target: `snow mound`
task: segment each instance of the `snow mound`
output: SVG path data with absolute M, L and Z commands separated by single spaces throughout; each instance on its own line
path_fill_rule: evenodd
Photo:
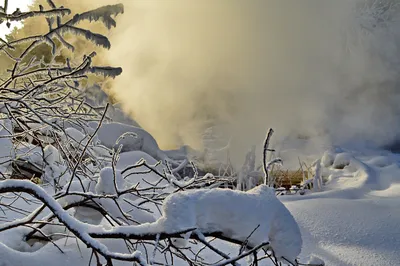
M 158 163 L 158 162 L 155 158 L 148 154 L 142 151 L 132 151 L 128 152 L 122 153 L 119 155 L 119 159 L 116 165 L 116 169 L 123 170 L 130 166 L 134 165 L 143 159 L 146 163 L 150 165 L 154 165 Z M 144 171 L 149 170 L 145 167 L 142 166 L 140 167 L 135 168 L 135 171 L 141 172 Z M 161 165 L 159 165 L 155 168 L 161 171 L 164 169 Z
M 95 192 L 95 188 L 96 182 L 88 179 L 84 179 L 80 181 L 76 180 L 72 181 L 70 186 L 69 188 L 69 192 L 90 192 L 94 193 Z M 76 203 L 81 201 L 85 198 L 84 197 L 77 195 L 68 195 L 57 200 L 60 204 L 60 205 L 64 207 L 70 204 Z M 66 192 L 67 186 L 66 184 L 63 190 L 64 192 L 65 190 Z
M 277 199 L 273 190 L 265 185 L 260 185 L 246 192 L 221 189 L 184 191 L 172 194 L 165 201 L 163 205 L 163 216 L 158 220 L 164 228 L 165 232 L 169 233 L 195 228 L 202 233 L 221 232 L 225 236 L 236 240 L 243 241 L 248 240 L 249 245 L 255 246 L 268 241 L 274 251 L 277 258 L 280 259 L 284 258 L 294 263 L 295 260 L 300 253 L 302 245 L 302 240 L 299 228 L 293 217 L 283 204 Z
M 148 167 L 144 166 L 140 166 L 127 170 L 124 174 L 125 187 L 129 187 L 136 186 L 140 189 L 149 188 L 153 185 L 150 184 L 157 184 L 160 186 L 166 186 L 169 184 L 168 181 L 149 169 Z M 168 170 L 164 164 L 160 163 L 158 165 L 158 161 L 148 154 L 142 151 L 131 151 L 129 152 L 121 153 L 117 162 L 116 167 L 119 171 L 122 171 L 136 164 L 143 159 L 148 165 L 161 174 Z
M 333 165 L 335 160 L 335 155 L 333 151 L 331 150 L 326 150 L 324 154 L 321 159 L 321 165 L 324 167 L 328 167 Z
M 142 128 L 115 122 L 102 124 L 97 133 L 97 137 L 101 144 L 105 146 L 110 149 L 117 149 L 122 143 L 122 148 L 121 152 L 138 151 L 142 151 L 148 154 L 157 160 L 166 161 L 176 164 L 164 151 L 160 150 L 157 142 L 152 135 Z M 88 124 L 94 129 L 98 127 L 98 122 L 92 122 Z
M 98 182 L 95 188 L 96 193 L 101 194 L 108 195 L 112 195 L 117 194 L 117 190 L 115 189 L 119 189 L 119 190 L 124 188 L 124 181 L 120 171 L 116 170 L 114 171 L 112 167 L 104 167 L 100 172 L 100 174 Z
M 312 255 L 307 262 L 308 265 L 321 265 L 321 266 L 325 265 L 324 261 L 317 257 L 313 255 Z
M 45 160 L 48 163 L 46 164 L 52 165 L 56 163 L 60 163 L 62 159 L 62 158 L 58 150 L 52 145 L 47 145 L 44 149 L 43 153 Z
M 400 258 L 398 251 L 400 247 L 400 241 L 396 234 L 400 217 L 398 210 L 400 191 L 400 155 L 384 151 L 368 150 L 357 151 L 353 150 L 328 150 L 321 160 L 322 174 L 329 177 L 322 192 L 303 195 L 281 196 L 280 199 L 291 212 L 300 226 L 304 242 L 300 262 L 307 262 L 306 256 L 313 253 L 325 261 L 325 265 L 377 265 L 381 266 L 388 265 L 398 265 Z M 322 163 L 325 156 L 325 161 L 333 157 L 335 162 L 331 165 Z M 307 263 L 320 264 L 320 259 L 309 259 Z
M 104 198 L 102 198 L 96 201 L 113 217 L 117 219 L 126 224 L 137 224 L 153 222 L 156 221 L 152 214 L 139 208 L 133 208 L 132 202 L 129 201 L 129 199 L 136 199 L 135 195 L 128 194 L 124 194 L 122 197 L 115 200 Z M 116 185 L 119 191 L 120 190 L 127 187 L 126 186 L 125 182 L 119 170 L 115 169 L 115 174 L 112 167 L 104 167 L 100 172 L 100 176 L 97 184 L 95 187 L 95 191 L 97 194 L 112 195 L 117 195 Z M 121 211 L 123 210 L 127 212 Z
M 349 153 L 347 153 L 343 152 L 336 155 L 334 160 L 333 163 L 333 168 L 338 169 L 343 169 L 350 164 L 352 157 Z
M 88 142 L 90 137 L 87 135 L 86 135 L 79 130 L 73 127 L 71 127 L 65 129 L 65 137 L 63 134 L 62 139 L 62 141 L 65 143 L 69 142 L 74 148 L 82 148 L 87 145 Z
M 137 150 L 141 150 L 145 146 L 153 153 L 159 149 L 156 140 L 146 131 L 141 128 L 121 123 L 114 122 L 110 123 L 106 123 L 102 124 L 97 133 L 98 138 L 103 145 L 111 149 L 114 148 L 114 149 L 118 148 L 119 144 L 123 144 L 122 152 Z M 98 127 L 98 122 L 92 122 L 88 124 L 94 129 Z M 117 140 L 124 134 L 126 135 L 125 138 L 121 139 L 118 144 L 116 144 Z
M 367 164 L 379 167 L 385 167 L 390 165 L 394 163 L 392 159 L 387 157 L 388 156 L 377 156 L 370 159 L 371 160 L 366 161 Z
M 341 197 L 345 197 L 358 198 L 372 191 L 389 189 L 392 186 L 400 182 L 399 174 L 400 158 L 392 154 L 387 154 L 375 152 L 360 152 L 340 151 L 336 154 L 330 150 L 324 153 L 321 161 L 323 176 L 325 176 L 327 181 L 324 188 L 325 192 L 324 196 L 328 197 L 334 195 Z M 334 161 L 330 166 L 328 162 L 333 157 Z M 351 194 L 342 191 L 347 191 L 350 189 L 354 192 Z

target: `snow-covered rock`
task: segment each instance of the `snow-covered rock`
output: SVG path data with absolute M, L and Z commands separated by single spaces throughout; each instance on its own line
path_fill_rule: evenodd
M 106 123 L 102 124 L 97 133 L 97 136 L 101 144 L 111 149 L 117 149 L 119 145 L 123 144 L 121 152 L 136 151 L 140 150 L 148 154 L 157 160 L 168 161 L 174 162 L 167 155 L 164 151 L 160 150 L 156 140 L 154 139 L 152 135 L 145 130 L 141 128 L 120 123 L 112 122 L 114 123 Z M 88 124 L 94 129 L 97 128 L 98 124 L 97 122 L 92 122 Z M 124 136 L 123 139 L 119 137 Z M 119 141 L 117 145 L 118 139 Z

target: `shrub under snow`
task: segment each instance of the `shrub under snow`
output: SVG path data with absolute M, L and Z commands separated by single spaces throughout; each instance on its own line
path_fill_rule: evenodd
M 158 221 L 165 232 L 169 233 L 196 228 L 202 233 L 218 232 L 222 232 L 224 236 L 241 241 L 245 241 L 248 237 L 248 245 L 255 246 L 268 241 L 277 258 L 283 260 L 282 258 L 294 263 L 301 250 L 302 244 L 302 240 L 300 230 L 296 222 L 293 217 L 287 209 L 275 195 L 274 190 L 265 185 L 260 185 L 246 192 L 223 189 L 216 189 L 208 190 L 202 189 L 198 190 L 178 192 L 171 195 L 167 198 L 163 204 L 163 215 Z

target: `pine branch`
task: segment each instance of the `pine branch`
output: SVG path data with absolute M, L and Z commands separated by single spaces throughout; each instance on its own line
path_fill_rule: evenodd
M 68 25 L 63 26 L 65 27 L 61 27 L 57 29 L 60 33 L 71 33 L 77 35 L 83 36 L 84 37 L 98 46 L 101 46 L 107 49 L 110 49 L 111 45 L 108 39 L 108 38 L 103 35 L 91 32 L 91 31 L 83 29 Z
M 76 14 L 73 18 L 73 19 L 68 22 L 68 25 L 74 25 L 84 20 L 89 20 L 90 22 L 95 21 L 99 21 L 99 20 L 109 29 L 116 26 L 116 24 L 115 20 L 111 17 L 112 15 L 117 16 L 118 14 L 122 14 L 124 12 L 124 8 L 122 4 L 119 4 L 115 5 L 109 5 L 101 7 L 97 9 L 82 13 L 83 14 Z
M 104 77 L 109 77 L 114 78 L 122 73 L 122 68 L 120 67 L 90 67 L 89 69 L 90 73 L 98 75 L 102 75 Z

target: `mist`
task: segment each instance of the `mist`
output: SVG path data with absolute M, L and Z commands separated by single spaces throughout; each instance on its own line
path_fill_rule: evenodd
M 122 2 L 125 6 L 125 13 L 117 18 L 117 28 L 110 32 L 112 49 L 101 55 L 108 63 L 123 67 L 123 74 L 113 82 L 111 91 L 126 111 L 143 127 L 155 136 L 162 148 L 171 148 L 184 144 L 198 148 L 202 148 L 201 135 L 208 126 L 215 125 L 226 138 L 232 137 L 231 149 L 235 162 L 243 161 L 245 153 L 253 145 L 261 145 L 269 126 L 275 129 L 274 146 L 281 145 L 283 140 L 302 136 L 310 139 L 309 143 L 322 147 L 331 145 L 381 147 L 396 140 L 400 131 L 400 95 L 398 87 L 400 31 L 397 8 L 386 11 L 370 4 L 364 7 L 365 1 L 264 0 L 174 1 L 96 1 L 83 2 L 93 8 L 105 3 Z

